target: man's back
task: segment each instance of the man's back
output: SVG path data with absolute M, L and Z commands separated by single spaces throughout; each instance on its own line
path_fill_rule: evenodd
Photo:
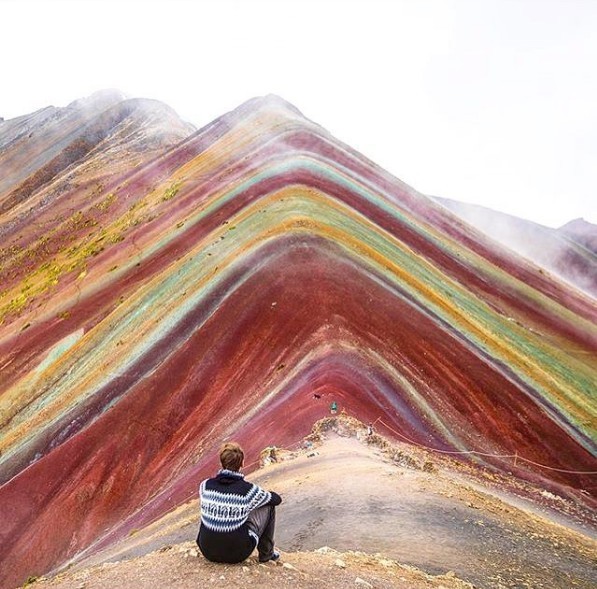
M 252 511 L 266 505 L 277 505 L 282 501 L 279 495 L 265 490 L 256 485 L 244 480 L 244 476 L 239 472 L 223 469 L 213 478 L 203 481 L 200 487 L 201 509 L 201 524 L 197 541 L 202 552 L 208 559 L 217 562 L 240 562 L 246 559 L 257 545 L 259 538 L 251 528 L 247 521 Z
M 244 476 L 240 471 L 244 463 L 244 452 L 237 442 L 227 442 L 220 448 L 220 462 L 222 466 L 216 477 L 205 480 L 200 484 L 201 520 L 197 543 L 203 555 L 210 561 L 235 563 L 244 561 L 257 547 L 260 562 L 276 560 L 281 556 L 274 546 L 275 506 L 281 503 L 281 497 L 244 480 Z

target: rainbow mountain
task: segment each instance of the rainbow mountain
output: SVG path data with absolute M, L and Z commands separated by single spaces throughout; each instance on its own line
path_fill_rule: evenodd
M 0 123 L 0 516 L 0 587 L 11 587 L 33 574 L 42 574 L 79 553 L 96 550 L 149 523 L 196 494 L 198 481 L 216 468 L 215 453 L 224 439 L 236 438 L 253 458 L 264 446 L 292 444 L 308 433 L 313 422 L 329 413 L 329 403 L 392 436 L 498 472 L 508 472 L 589 506 L 595 507 L 597 340 L 595 299 L 534 262 L 506 248 L 438 202 L 414 190 L 303 116 L 296 108 L 274 95 L 251 100 L 197 131 L 162 103 L 107 92 L 58 108 L 51 107 Z M 594 277 L 597 265 L 595 253 L 571 248 L 570 260 Z

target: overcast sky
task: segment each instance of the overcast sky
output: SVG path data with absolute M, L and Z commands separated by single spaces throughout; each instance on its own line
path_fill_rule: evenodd
M 276 93 L 295 105 L 307 116 L 421 192 L 479 204 L 555 227 L 579 216 L 597 224 L 597 0 L 393 0 L 273 0 L 188 0 L 0 0 L 0 117 L 11 118 L 49 105 L 62 106 L 102 88 L 118 88 L 129 96 L 155 98 L 167 103 L 198 128 L 253 96 Z

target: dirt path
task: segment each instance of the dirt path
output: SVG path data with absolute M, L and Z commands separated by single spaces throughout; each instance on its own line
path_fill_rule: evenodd
M 431 573 L 444 573 L 450 570 L 479 587 L 498 588 L 505 587 L 594 588 L 597 584 L 596 560 L 597 554 L 595 541 L 514 507 L 447 476 L 442 472 L 429 472 L 396 466 L 378 450 L 360 443 L 356 439 L 335 437 L 330 439 L 318 449 L 319 455 L 310 458 L 302 457 L 280 467 L 271 467 L 254 479 L 264 486 L 281 492 L 285 500 L 279 511 L 278 542 L 288 550 L 311 550 L 326 544 L 340 550 L 360 550 L 371 553 L 380 552 L 403 563 L 412 565 Z
M 479 488 L 479 480 L 468 482 L 462 472 L 452 471 L 441 463 L 433 464 L 410 452 L 407 447 L 391 451 L 328 431 L 324 443 L 291 459 L 267 466 L 247 477 L 260 485 L 282 493 L 284 500 L 277 513 L 277 542 L 287 558 L 299 551 L 312 551 L 326 545 L 340 551 L 360 551 L 371 554 L 380 553 L 402 564 L 414 566 L 430 574 L 454 574 L 480 588 L 497 589 L 511 588 L 592 589 L 597 585 L 597 544 L 594 538 L 565 527 L 521 508 L 517 499 L 509 502 Z M 107 560 L 135 557 L 165 545 L 195 539 L 198 521 L 198 506 L 195 500 L 115 547 L 83 563 L 88 566 Z

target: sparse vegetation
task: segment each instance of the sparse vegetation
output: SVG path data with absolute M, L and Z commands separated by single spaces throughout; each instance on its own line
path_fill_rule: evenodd
M 435 468 L 434 463 L 428 460 L 423 463 L 423 471 L 428 472 L 434 472 L 435 470 Z
M 174 181 L 170 186 L 170 187 L 166 189 L 162 197 L 162 201 L 168 201 L 175 197 L 179 191 L 182 183 L 179 181 Z
M 97 210 L 104 212 L 112 205 L 117 198 L 117 195 L 114 193 L 109 193 L 107 196 L 94 206 Z

